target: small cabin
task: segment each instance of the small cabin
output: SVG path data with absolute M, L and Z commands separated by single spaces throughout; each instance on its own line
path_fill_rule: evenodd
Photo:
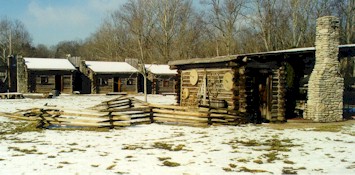
M 295 112 L 296 101 L 305 101 L 307 96 L 307 87 L 309 76 L 313 69 L 315 62 L 315 47 L 301 48 L 275 51 L 208 58 L 198 58 L 186 60 L 169 61 L 170 69 L 177 69 L 177 86 L 176 90 L 178 94 L 177 101 L 181 106 L 198 107 L 204 107 L 222 109 L 227 109 L 230 114 L 241 117 L 247 120 L 280 122 L 287 120 L 286 115 L 291 114 Z M 354 51 L 354 45 L 341 45 L 339 48 L 339 59 L 353 57 Z
M 83 61 L 80 67 L 80 71 L 87 76 L 91 86 L 91 94 L 105 94 L 113 92 L 121 93 L 138 93 L 138 82 L 139 78 L 138 74 L 138 70 L 129 64 L 125 62 L 115 62 L 93 61 Z
M 145 64 L 145 67 L 148 73 L 148 78 L 149 82 L 148 82 L 150 90 L 152 94 L 174 94 L 175 92 L 177 70 L 170 70 L 169 65 L 155 64 Z
M 48 93 L 54 90 L 58 91 L 62 93 L 72 93 L 73 89 L 72 83 L 73 81 L 73 75 L 76 70 L 74 66 L 66 59 L 52 58 L 32 58 L 26 57 L 23 58 L 24 64 L 24 74 L 25 80 L 18 82 L 23 84 L 24 82 L 27 90 L 32 93 Z

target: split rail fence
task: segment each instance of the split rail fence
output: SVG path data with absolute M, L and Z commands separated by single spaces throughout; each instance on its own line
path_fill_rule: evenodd
M 237 116 L 239 115 L 235 112 L 224 109 L 196 108 L 192 109 L 185 107 L 170 105 L 149 104 L 134 98 L 123 96 L 111 100 L 103 102 L 90 109 L 77 110 L 63 109 L 45 106 L 40 108 L 34 108 L 6 114 L 6 116 L 23 120 L 27 120 L 38 121 L 38 127 L 45 127 L 53 125 L 79 126 L 82 127 L 108 127 L 112 128 L 117 127 L 122 127 L 141 124 L 157 123 L 177 125 L 196 126 L 221 125 L 236 125 L 248 122 Z

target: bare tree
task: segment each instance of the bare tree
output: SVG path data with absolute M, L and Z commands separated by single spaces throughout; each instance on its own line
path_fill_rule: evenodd
M 355 0 L 336 0 L 334 4 L 337 9 L 337 13 L 339 18 L 340 18 L 341 33 L 341 43 L 348 44 L 355 43 Z
M 307 41 L 304 40 L 305 38 L 310 37 L 315 38 L 311 36 L 313 35 L 312 30 L 314 30 L 315 26 L 315 22 L 311 22 L 311 21 L 316 20 L 312 18 L 312 14 L 313 8 L 312 0 L 288 0 L 287 5 L 286 7 L 288 11 L 289 23 L 290 25 L 289 30 L 291 34 L 290 36 L 292 36 L 289 41 L 290 41 L 289 45 L 292 47 L 299 47 L 300 45 L 305 46 L 309 46 Z M 311 46 L 313 44 L 313 40 L 312 42 Z
M 243 23 L 240 19 L 242 15 L 246 2 L 245 0 L 205 0 L 204 3 L 211 7 L 209 15 L 210 21 L 209 21 L 215 30 L 216 50 L 218 56 L 220 54 L 219 43 L 222 42 L 226 49 L 226 54 L 232 54 L 235 48 L 235 43 L 236 38 L 235 38 L 238 27 L 236 22 L 239 20 L 239 25 L 243 25 Z
M 23 54 L 31 51 L 31 38 L 23 23 L 21 21 L 17 20 L 11 20 L 5 17 L 0 20 L 0 65 L 4 65 L 5 66 L 10 67 L 9 63 L 7 59 L 8 56 L 16 54 Z M 8 81 L 9 75 L 10 70 L 6 70 L 5 75 L 5 77 L 3 77 L 3 82 Z
M 139 54 L 140 65 L 140 71 L 144 78 L 144 87 L 145 101 L 147 101 L 147 73 L 144 65 L 147 58 L 146 54 L 147 52 L 146 48 L 150 46 L 149 45 L 151 38 L 151 34 L 154 27 L 155 16 L 155 12 L 154 7 L 157 4 L 152 0 L 131 0 L 123 6 L 122 10 L 119 15 L 122 20 L 124 24 L 128 29 L 132 39 L 136 41 L 137 45 L 137 50 Z

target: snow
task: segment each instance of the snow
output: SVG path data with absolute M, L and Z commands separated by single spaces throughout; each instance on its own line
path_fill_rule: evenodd
M 70 61 L 66 59 L 48 58 L 32 58 L 24 57 L 25 63 L 28 69 L 33 70 L 76 70 L 74 66 L 70 63 Z
M 96 174 L 178 174 L 190 175 L 201 174 L 249 174 L 241 169 L 263 170 L 268 172 L 256 174 L 282 174 L 284 170 L 290 169 L 300 174 L 355 174 L 355 154 L 353 150 L 355 141 L 354 135 L 355 127 L 354 123 L 343 127 L 340 132 L 323 132 L 315 131 L 311 128 L 301 129 L 286 129 L 280 130 L 272 129 L 273 124 L 230 126 L 192 127 L 152 124 L 113 129 L 107 132 L 46 130 L 39 132 L 29 132 L 4 135 L 0 134 L 0 174 Z M 12 99 L 0 100 L 0 112 L 12 112 L 18 109 L 23 109 L 45 105 L 55 105 L 66 108 L 79 109 L 91 107 L 105 100 L 115 98 L 115 96 L 95 95 L 62 95 L 53 99 Z M 148 101 L 155 103 L 174 104 L 174 96 L 148 95 Z M 277 140 L 286 145 L 287 150 L 273 151 L 266 143 L 271 140 Z M 0 133 L 7 130 L 9 125 L 18 122 L 0 116 Z M 171 144 L 173 149 L 182 145 L 182 149 L 170 150 L 155 146 L 160 143 Z M 163 166 L 164 159 L 181 164 L 174 167 Z M 276 154 L 276 159 L 269 162 L 267 156 L 270 152 Z M 257 145 L 248 145 L 244 143 L 260 143 Z M 137 98 L 143 99 L 143 95 L 138 95 Z
M 172 75 L 177 74 L 177 70 L 175 69 L 170 69 L 169 65 L 164 65 L 160 64 L 162 65 L 152 64 L 145 64 L 146 69 L 154 74 L 165 74 Z
M 125 62 L 112 62 L 94 61 L 85 61 L 85 64 L 93 71 L 97 73 L 134 73 L 138 72 L 138 70 L 129 64 Z

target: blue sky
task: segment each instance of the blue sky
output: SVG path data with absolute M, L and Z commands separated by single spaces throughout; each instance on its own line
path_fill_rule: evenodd
M 54 45 L 61 41 L 70 40 L 76 40 L 85 39 L 99 27 L 102 21 L 109 13 L 118 8 L 127 1 L 125 0 L 0 0 L 0 17 L 6 17 L 12 20 L 17 19 L 24 23 L 33 40 L 33 45 L 42 44 L 49 46 Z

